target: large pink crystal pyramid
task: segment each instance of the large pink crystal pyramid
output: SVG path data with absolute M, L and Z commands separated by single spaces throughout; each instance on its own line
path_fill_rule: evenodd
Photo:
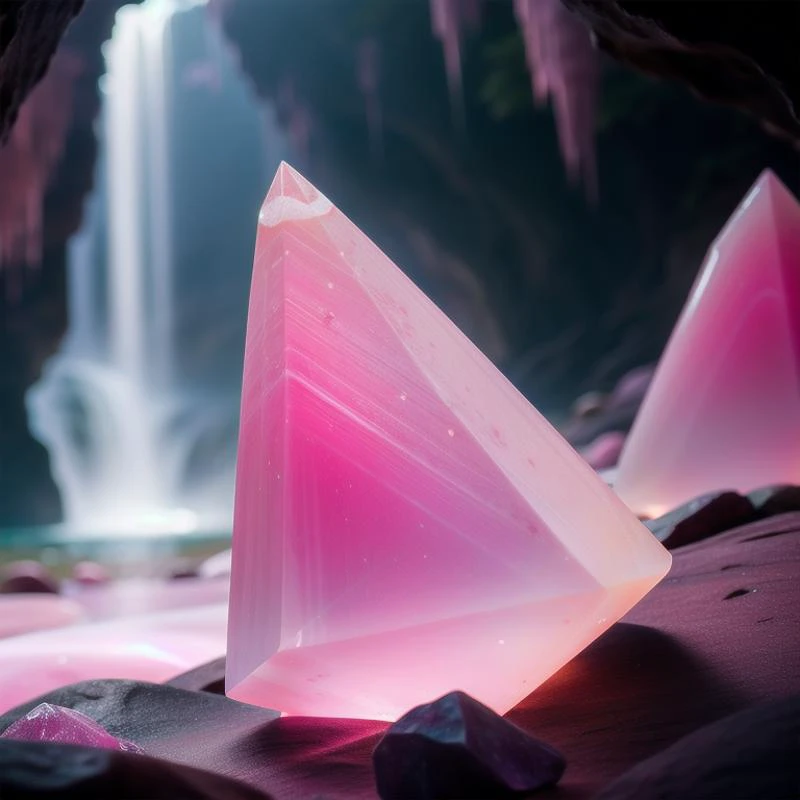
M 764 172 L 713 244 L 669 342 L 621 456 L 615 489 L 633 510 L 654 517 L 701 494 L 721 489 L 748 490 L 773 483 L 800 483 L 800 204 L 770 171 Z
M 670 556 L 589 467 L 429 299 L 325 197 L 286 164 L 281 166 L 261 210 L 249 310 L 241 414 L 228 637 L 227 692 L 234 698 L 295 714 L 392 719 L 453 689 L 462 689 L 501 713 L 507 711 L 632 607 L 668 571 Z

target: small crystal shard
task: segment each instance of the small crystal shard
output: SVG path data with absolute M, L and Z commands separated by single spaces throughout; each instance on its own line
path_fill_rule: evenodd
M 800 483 L 800 204 L 769 170 L 761 176 L 714 243 L 663 356 L 621 456 L 615 489 L 635 512 L 654 518 L 697 496 L 729 488 L 744 493 L 770 483 Z
M 382 800 L 436 800 L 499 797 L 510 794 L 527 793 L 557 782 L 563 774 L 566 764 L 562 755 L 548 745 L 531 737 L 527 733 L 462 692 L 453 692 L 434 702 L 412 709 L 390 727 L 372 754 L 378 792 Z
M 72 709 L 46 703 L 40 703 L 23 717 L 10 725 L 0 736 L 18 740 L 55 742 L 134 752 L 142 752 L 141 748 L 130 742 L 114 737 L 96 722 L 85 715 Z
M 580 457 L 454 325 L 365 235 L 298 173 L 283 164 L 261 210 L 250 299 L 243 382 L 231 580 L 226 687 L 230 697 L 295 714 L 393 719 L 420 703 L 459 687 L 500 713 L 507 711 L 625 613 L 667 572 L 671 557 Z

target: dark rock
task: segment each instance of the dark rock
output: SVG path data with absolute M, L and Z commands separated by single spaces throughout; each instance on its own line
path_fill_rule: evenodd
M 749 522 L 756 518 L 756 512 L 751 500 L 733 491 L 725 491 L 703 495 L 656 519 L 644 523 L 667 548 L 671 549 L 698 541 Z
M 30 92 L 46 72 L 50 62 L 68 25 L 83 7 L 84 0 L 61 0 L 57 3 L 38 0 L 13 0 L 0 3 L 0 143 L 4 140 L 13 125 L 20 107 Z
M 800 143 L 800 79 L 795 38 L 800 21 L 800 6 L 796 3 L 747 2 L 719 4 L 715 3 L 635 2 L 628 0 L 564 0 L 566 5 L 581 16 L 590 27 L 600 47 L 616 59 L 646 73 L 682 82 L 702 97 L 745 110 L 760 119 L 766 128 Z
M 1 740 L 0 745 L 0 796 L 6 800 L 35 800 L 42 797 L 51 800 L 143 800 L 177 800 L 268 800 L 268 795 L 235 780 L 202 770 L 142 755 L 101 749 L 48 743 Z
M 800 511 L 800 486 L 790 485 L 772 485 L 749 492 L 748 497 L 753 504 L 759 517 L 766 518 L 777 515 L 796 511 Z
M 59 585 L 57 581 L 44 566 L 34 560 L 11 562 L 0 570 L 0 594 L 23 593 L 59 593 Z
M 558 781 L 565 770 L 565 761 L 557 751 L 532 737 L 488 708 L 462 692 L 453 692 L 431 703 L 414 708 L 390 727 L 374 751 L 373 761 L 379 795 L 385 800 L 427 799 L 434 800 L 496 797 L 519 792 L 530 792 Z
M 170 686 L 191 691 L 199 691 L 225 695 L 225 671 L 226 661 L 225 657 L 220 657 L 179 675 L 167 682 Z
M 690 798 L 725 798 L 729 800 L 783 800 L 800 795 L 800 771 L 798 757 L 800 738 L 800 696 L 759 705 L 724 718 L 698 730 L 656 755 L 640 763 L 601 792 L 595 800 L 686 800 Z

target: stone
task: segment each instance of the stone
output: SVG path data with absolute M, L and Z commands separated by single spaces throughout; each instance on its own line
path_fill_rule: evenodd
M 19 595 L 0 595 L 0 639 L 52 628 L 57 628 L 81 621 L 84 615 L 83 609 L 74 601 L 58 596 L 43 594 L 21 594 Z
M 725 717 L 690 734 L 656 755 L 638 764 L 603 790 L 595 800 L 684 800 L 688 798 L 759 798 L 763 800 L 780 800 L 797 796 L 800 783 L 797 762 L 797 744 L 800 739 L 800 696 L 766 702 Z
M 295 170 L 282 164 L 260 212 L 246 339 L 235 505 L 226 682 L 229 697 L 293 714 L 393 720 L 420 703 L 459 688 L 500 714 L 510 709 L 637 603 L 668 572 L 670 556 L 586 463 L 457 328 L 367 237 Z
M 58 580 L 39 562 L 31 560 L 24 560 L 9 563 L 0 569 L 0 594 L 37 593 L 48 593 L 57 594 L 59 590 Z
M 697 541 L 753 521 L 756 517 L 756 511 L 751 500 L 735 492 L 725 491 L 701 496 L 654 520 L 649 520 L 645 524 L 667 548 L 672 549 Z
M 533 738 L 520 728 L 462 692 L 453 692 L 433 702 L 412 709 L 389 728 L 375 749 L 373 759 L 378 792 L 382 800 L 448 800 L 468 800 L 532 792 L 544 786 L 555 784 L 563 774 L 566 764 L 563 756 L 550 746 Z
M 269 796 L 246 784 L 223 775 L 139 754 L 51 743 L 2 740 L 0 744 L 0 796 L 9 800 L 105 800 L 112 798 L 116 800 L 218 800 L 269 800 Z
M 796 511 L 800 511 L 800 486 L 790 485 L 776 485 L 759 488 L 748 495 L 755 508 L 757 514 L 763 518 Z
M 77 711 L 48 703 L 41 703 L 4 730 L 0 737 L 28 741 L 56 742 L 132 752 L 144 752 L 136 744 L 114 737 L 96 722 L 87 716 Z
M 800 241 L 800 204 L 771 172 L 765 170 L 713 244 L 665 350 L 621 456 L 615 488 L 621 498 L 636 512 L 654 518 L 696 496 L 729 488 L 744 493 L 766 484 L 800 483 Z

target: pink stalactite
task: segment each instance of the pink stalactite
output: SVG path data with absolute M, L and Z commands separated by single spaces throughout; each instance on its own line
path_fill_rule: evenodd
M 72 114 L 74 82 L 82 70 L 82 62 L 77 55 L 65 49 L 56 54 L 46 75 L 29 96 L 20 110 L 18 118 L 7 142 L 0 150 L 0 267 L 6 270 L 6 290 L 10 300 L 17 300 L 22 290 L 22 267 L 38 267 L 42 252 L 44 196 L 63 152 Z
M 457 114 L 461 115 L 463 111 L 462 64 L 462 40 L 466 30 L 478 28 L 480 21 L 480 0 L 430 0 L 431 17 L 433 33 L 440 41 L 442 45 L 451 101 Z
M 382 112 L 379 93 L 380 81 L 380 49 L 376 38 L 370 37 L 365 39 L 360 43 L 357 56 L 357 78 L 360 89 L 364 97 L 366 118 L 369 133 L 370 147 L 373 158 L 377 160 L 382 156 L 383 145 L 382 138 Z
M 570 179 L 582 177 L 590 197 L 596 197 L 596 171 L 594 133 L 594 124 L 599 73 L 598 55 L 591 41 L 589 30 L 558 0 L 514 0 L 514 9 L 522 31 L 534 98 L 538 104 L 552 98 L 560 147 Z

